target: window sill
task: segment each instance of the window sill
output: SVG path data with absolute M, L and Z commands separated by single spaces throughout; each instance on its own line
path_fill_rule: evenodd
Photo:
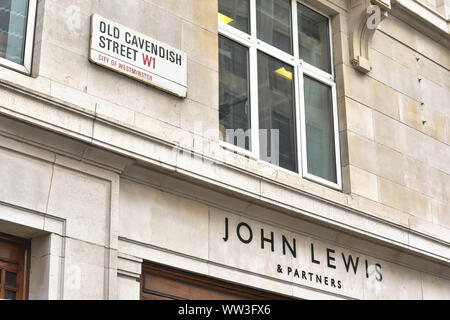
M 257 167 L 255 171 L 250 168 L 249 172 L 256 173 L 262 171 L 264 172 L 266 170 L 257 170 L 266 167 L 272 170 L 268 170 L 273 174 L 275 171 L 279 176 L 278 172 L 285 177 L 288 183 L 288 185 L 298 190 L 302 190 L 301 185 L 303 180 L 307 180 L 319 186 L 336 191 L 343 194 L 343 189 L 342 184 L 334 183 L 324 179 L 305 172 L 302 173 L 294 172 L 262 160 L 257 158 L 253 153 L 244 149 L 235 146 L 223 141 L 219 141 L 219 146 L 223 149 L 247 158 L 256 162 L 255 164 Z M 274 180 L 272 176 L 273 180 L 278 183 L 285 183 L 275 178 Z M 261 178 L 267 179 L 268 177 L 261 173 Z M 293 181 L 298 183 L 289 183 L 288 181 Z
M 236 146 L 221 140 L 219 142 L 220 147 L 223 149 L 234 153 L 248 158 L 253 160 L 257 160 L 256 156 L 250 151 L 247 150 Z

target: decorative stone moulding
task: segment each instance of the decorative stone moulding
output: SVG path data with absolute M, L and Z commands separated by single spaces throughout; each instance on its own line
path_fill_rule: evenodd
M 367 73 L 372 70 L 372 65 L 369 54 L 369 45 L 378 26 L 382 20 L 386 18 L 391 7 L 391 0 L 352 0 L 351 3 L 350 20 L 352 28 L 352 31 L 350 39 L 351 61 L 352 66 L 360 72 Z
M 378 6 L 385 11 L 389 11 L 391 8 L 391 0 L 371 0 L 371 3 Z

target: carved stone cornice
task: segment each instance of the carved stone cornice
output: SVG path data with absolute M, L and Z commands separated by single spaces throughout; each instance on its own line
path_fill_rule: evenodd
M 370 60 L 369 49 L 370 43 L 377 28 L 383 19 L 387 17 L 388 13 L 391 8 L 391 4 L 390 0 L 351 0 L 350 19 L 350 25 L 351 29 L 350 40 L 350 54 L 352 66 L 360 72 L 367 73 L 372 70 L 372 64 Z

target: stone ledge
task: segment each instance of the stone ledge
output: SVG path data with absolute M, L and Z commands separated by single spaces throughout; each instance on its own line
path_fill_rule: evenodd
M 432 10 L 421 3 L 415 0 L 394 0 L 393 2 L 401 6 L 405 9 L 417 16 L 422 20 L 437 29 L 445 33 L 449 34 L 450 32 L 448 19 L 436 11 Z
M 120 275 L 135 279 L 138 281 L 140 278 L 142 271 L 142 264 L 143 260 L 127 254 L 119 252 L 118 255 L 118 262 L 117 260 L 118 266 L 117 271 L 118 275 Z
M 57 235 L 64 237 L 66 236 L 66 220 L 62 218 L 51 215 L 33 210 L 0 201 L 0 220 L 2 220 L 29 228 L 33 228 L 39 232 L 56 234 Z
M 430 10 L 417 2 L 413 0 L 394 0 L 390 14 L 396 17 L 408 24 L 412 26 L 439 43 L 449 48 L 450 30 L 450 25 L 449 21 L 436 12 Z

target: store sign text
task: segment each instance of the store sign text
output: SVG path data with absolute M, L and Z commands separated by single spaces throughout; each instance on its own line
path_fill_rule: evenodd
M 299 243 L 295 237 L 289 238 L 283 234 L 275 236 L 273 231 L 269 232 L 263 228 L 257 229 L 253 228 L 250 224 L 243 222 L 238 223 L 232 226 L 228 217 L 226 217 L 224 223 L 223 241 L 227 243 L 232 237 L 236 237 L 242 244 L 250 244 L 253 242 L 259 242 L 260 250 L 269 250 L 274 254 L 290 255 L 294 259 L 300 258 L 300 254 L 308 262 L 309 266 L 318 265 L 324 265 L 328 271 L 326 275 L 308 270 L 306 265 L 302 268 L 297 268 L 290 266 L 280 264 L 274 265 L 277 274 L 289 277 L 300 279 L 307 283 L 312 283 L 338 289 L 343 289 L 344 283 L 338 277 L 341 272 L 357 276 L 357 272 L 363 270 L 365 278 L 381 282 L 383 281 L 382 267 L 380 263 L 369 264 L 369 261 L 354 254 L 347 253 L 328 246 L 320 251 L 312 240 L 306 245 L 307 251 L 299 252 Z M 342 270 L 337 270 L 339 265 Z M 336 273 L 336 277 L 330 276 Z M 277 243 L 276 239 L 281 239 Z

